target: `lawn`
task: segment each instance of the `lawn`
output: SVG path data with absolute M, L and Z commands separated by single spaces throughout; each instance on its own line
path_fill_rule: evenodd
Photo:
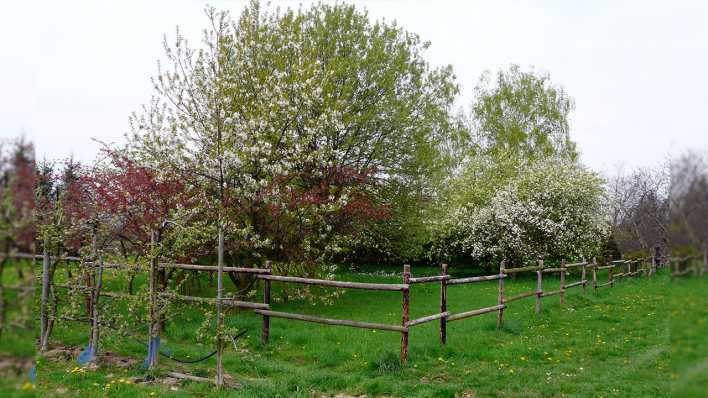
M 75 360 L 43 359 L 39 362 L 36 391 L 46 396 L 119 397 L 169 396 L 298 397 L 349 395 L 416 397 L 558 397 L 562 396 L 637 397 L 677 396 L 684 397 L 704 397 L 708 388 L 708 291 L 705 280 L 691 277 L 673 281 L 663 272 L 651 278 L 638 277 L 617 282 L 614 287 L 583 294 L 581 287 L 569 290 L 565 307 L 559 305 L 558 296 L 544 298 L 541 315 L 534 315 L 533 297 L 510 303 L 502 330 L 496 330 L 496 313 L 448 323 L 448 345 L 440 346 L 437 320 L 411 329 L 409 362 L 405 366 L 399 365 L 400 334 L 271 318 L 271 341 L 266 347 L 260 344 L 261 317 L 247 312 L 230 313 L 228 323 L 248 332 L 235 347 L 230 344 L 225 359 L 225 371 L 243 386 L 238 389 L 215 390 L 208 384 L 185 381 L 173 387 L 160 382 L 168 370 L 213 378 L 214 358 L 197 364 L 183 365 L 162 357 L 153 384 L 126 383 L 132 377 L 145 375 L 138 364 L 125 368 L 103 365 L 96 370 L 77 369 Z M 396 324 L 401 323 L 401 293 L 348 290 L 329 305 L 294 300 L 273 305 L 273 309 L 327 317 Z M 195 343 L 195 331 L 203 319 L 196 307 L 185 307 L 170 322 L 163 338 L 174 357 L 195 359 L 211 352 L 212 347 Z M 497 304 L 497 281 L 448 287 L 448 309 L 454 313 Z M 411 293 L 411 319 L 438 312 L 439 284 L 413 285 Z M 66 322 L 58 325 L 51 340 L 51 346 L 76 347 L 87 344 L 88 324 Z M 113 354 L 142 360 L 146 349 L 137 342 L 107 331 L 102 336 L 102 349 Z M 4 334 L 0 346 L 0 355 L 31 355 L 32 339 Z M 343 280 L 400 283 L 401 276 L 341 272 L 337 278 Z M 506 280 L 508 296 L 535 288 L 535 278 Z M 5 380 L 0 387 L 0 393 L 22 395 L 15 385 L 23 382 Z M 556 276 L 544 278 L 544 289 L 558 289 Z M 414 276 L 431 273 L 435 270 L 413 267 Z M 137 324 L 135 334 L 144 338 L 146 331 Z M 577 280 L 577 276 L 570 276 L 568 283 Z

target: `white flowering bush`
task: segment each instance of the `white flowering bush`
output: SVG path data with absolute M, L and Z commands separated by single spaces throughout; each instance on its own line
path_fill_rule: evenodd
M 604 198 L 602 180 L 594 173 L 571 161 L 551 158 L 534 162 L 523 162 L 517 166 L 516 174 L 501 185 L 486 203 L 469 203 L 461 205 L 449 215 L 441 225 L 432 253 L 443 258 L 469 258 L 479 261 L 498 261 L 502 259 L 520 263 L 541 257 L 555 259 L 593 255 L 607 230 L 603 209 Z

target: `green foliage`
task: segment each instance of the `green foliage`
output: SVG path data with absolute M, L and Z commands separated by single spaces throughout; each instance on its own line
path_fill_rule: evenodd
M 476 97 L 472 109 L 473 129 L 478 136 L 480 148 L 485 152 L 496 154 L 511 154 L 524 158 L 538 158 L 555 155 L 575 159 L 577 155 L 574 143 L 570 140 L 568 117 L 574 106 L 573 101 L 562 87 L 552 84 L 549 74 L 522 71 L 518 65 L 512 65 L 507 71 L 501 70 L 493 77 L 488 71 L 481 78 L 476 90 Z

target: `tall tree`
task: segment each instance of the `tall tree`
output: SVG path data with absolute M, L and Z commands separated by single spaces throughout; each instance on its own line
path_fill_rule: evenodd
M 432 69 L 421 56 L 427 45 L 394 24 L 370 21 L 367 14 L 347 5 L 316 5 L 306 10 L 263 11 L 256 0 L 246 8 L 237 22 L 232 22 L 227 13 L 206 9 L 212 27 L 204 34 L 203 49 L 192 50 L 178 33 L 174 44 L 164 43 L 171 64 L 155 78 L 156 98 L 133 118 L 131 156 L 153 168 L 178 170 L 201 201 L 199 218 L 225 226 L 229 239 L 226 246 L 233 259 L 250 262 L 266 255 L 277 260 L 307 262 L 314 265 L 325 256 L 341 249 L 341 239 L 335 239 L 387 214 L 388 205 L 384 188 L 415 183 L 440 164 L 445 155 L 438 149 L 447 138 L 448 112 L 457 89 L 450 68 Z
M 533 70 L 525 72 L 517 65 L 512 65 L 506 70 L 501 70 L 493 76 L 489 71 L 483 74 L 475 91 L 475 99 L 472 109 L 473 130 L 477 135 L 479 147 L 485 152 L 496 154 L 502 153 L 516 155 L 523 158 L 539 158 L 554 155 L 573 159 L 577 157 L 575 145 L 570 139 L 568 118 L 575 104 L 562 87 L 552 83 L 548 73 L 538 73 Z

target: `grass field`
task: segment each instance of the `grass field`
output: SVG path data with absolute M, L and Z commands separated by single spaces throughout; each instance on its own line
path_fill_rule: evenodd
M 225 357 L 225 371 L 242 384 L 242 388 L 217 391 L 205 383 L 187 382 L 171 387 L 159 382 L 147 385 L 125 383 L 132 376 L 143 376 L 138 364 L 125 369 L 101 366 L 96 370 L 76 370 L 75 360 L 40 360 L 35 390 L 22 392 L 15 387 L 20 381 L 3 380 L 0 395 L 28 395 L 91 397 L 115 396 L 119 397 L 172 396 L 295 397 L 350 395 L 413 397 L 545 397 L 578 396 L 613 397 L 706 397 L 708 387 L 708 291 L 705 279 L 688 278 L 673 281 L 663 272 L 654 277 L 622 280 L 613 287 L 583 294 L 580 287 L 568 291 L 566 307 L 560 307 L 557 296 L 544 298 L 542 314 L 534 315 L 532 297 L 509 304 L 504 329 L 496 330 L 496 313 L 448 323 L 448 344 L 444 347 L 439 344 L 437 321 L 416 327 L 410 333 L 410 359 L 406 367 L 399 364 L 400 333 L 313 324 L 272 318 L 270 345 L 260 345 L 261 318 L 249 313 L 231 313 L 227 322 L 248 331 L 237 347 L 230 346 Z M 331 305 L 296 302 L 272 305 L 276 309 L 334 318 L 401 324 L 401 293 L 348 290 Z M 195 343 L 194 332 L 201 322 L 200 311 L 187 307 L 170 322 L 164 340 L 174 356 L 197 358 L 213 349 Z M 496 304 L 497 281 L 448 287 L 448 308 L 454 313 Z M 438 312 L 439 284 L 415 285 L 411 293 L 411 319 Z M 87 344 L 88 325 L 63 322 L 57 326 L 50 344 L 73 347 Z M 106 331 L 102 339 L 103 350 L 140 360 L 146 355 L 144 346 Z M 213 378 L 214 358 L 198 364 L 180 365 L 162 357 L 158 377 L 170 370 Z M 1 354 L 32 356 L 32 339 L 4 334 L 0 346 Z M 400 283 L 401 277 L 341 273 L 337 279 L 347 280 Z M 535 279 L 507 280 L 507 295 L 535 288 Z M 544 279 L 545 289 L 558 289 L 556 276 Z M 414 275 L 435 271 L 413 268 Z

